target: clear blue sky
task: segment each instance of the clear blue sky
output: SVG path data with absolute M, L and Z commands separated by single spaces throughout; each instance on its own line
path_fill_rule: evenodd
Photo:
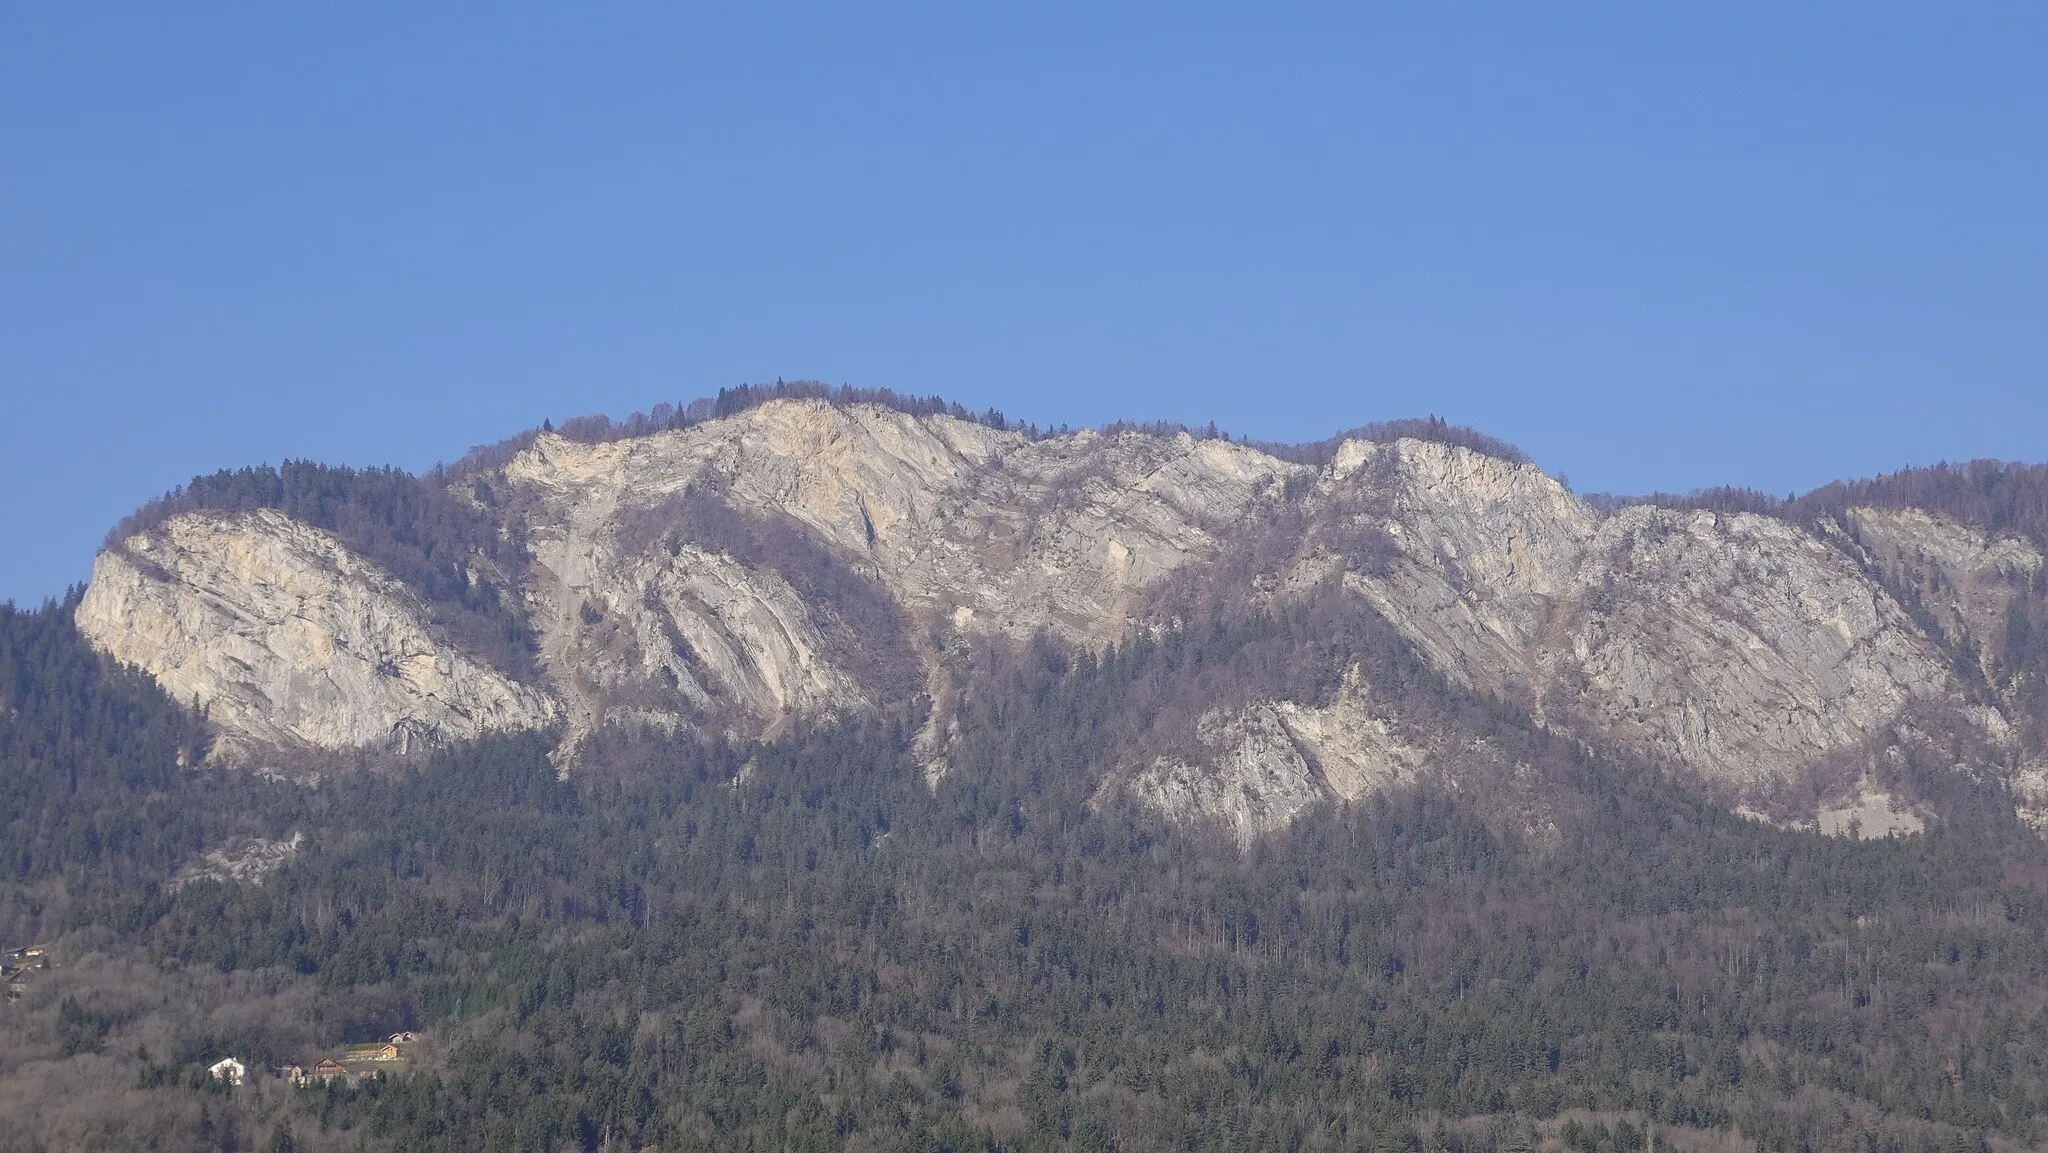
M 1174 417 L 1273 439 L 1307 439 L 1372 419 L 1437 412 L 1517 442 L 1583 490 L 1644 491 L 1734 482 L 1780 491 L 1947 457 L 2048 458 L 2048 6 L 2029 3 L 1590 5 L 641 4 L 0 3 L 0 596 L 32 601 L 84 576 L 104 528 L 145 498 L 201 470 L 293 457 L 422 468 L 550 417 L 636 409 L 781 375 L 933 393 L 1043 423 Z

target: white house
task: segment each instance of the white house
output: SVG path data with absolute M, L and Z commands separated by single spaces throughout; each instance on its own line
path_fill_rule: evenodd
M 210 1067 L 208 1072 L 211 1077 L 223 1081 L 232 1086 L 240 1086 L 244 1084 L 247 1073 L 246 1066 L 236 1058 L 228 1057 L 221 1060 Z

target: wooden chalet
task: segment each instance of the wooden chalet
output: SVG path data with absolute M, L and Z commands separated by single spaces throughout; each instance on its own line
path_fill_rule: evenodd
M 339 1078 L 346 1078 L 349 1071 L 345 1066 L 332 1058 L 323 1058 L 306 1076 L 305 1084 L 323 1084 Z

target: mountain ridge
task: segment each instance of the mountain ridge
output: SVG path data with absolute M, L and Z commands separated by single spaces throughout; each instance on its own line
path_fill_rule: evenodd
M 1884 785 L 1886 751 L 1903 741 L 1948 739 L 1967 751 L 1955 771 L 2004 782 L 2029 820 L 2043 811 L 2033 674 L 2008 669 L 2044 592 L 2039 542 L 1930 512 L 1811 500 L 1802 508 L 1677 508 L 1579 499 L 1504 443 L 1433 421 L 1378 426 L 1391 440 L 1344 438 L 1288 449 L 1137 427 L 1043 433 L 937 402 L 788 388 L 745 392 L 632 421 L 537 432 L 435 477 L 450 498 L 515 548 L 494 558 L 481 546 L 434 563 L 513 605 L 536 641 L 531 672 L 508 676 L 436 624 L 431 600 L 329 534 L 275 513 L 162 509 L 101 555 L 77 616 L 92 643 L 214 710 L 223 755 L 246 758 L 291 746 L 338 752 L 559 726 L 565 772 L 582 743 L 609 724 L 654 725 L 742 741 L 771 738 L 791 723 L 908 709 L 921 715 L 918 747 L 932 781 L 946 772 L 947 710 L 973 690 L 972 649 L 1048 636 L 1096 652 L 1221 611 L 1263 611 L 1326 597 L 1385 619 L 1434 670 L 1468 691 L 1504 698 L 1563 732 L 1688 775 L 1734 808 L 1817 824 L 1830 805 L 1914 806 Z M 1275 696 L 1244 684 L 1188 688 L 1173 732 L 1153 731 L 1090 768 L 1183 819 L 1225 821 L 1247 838 L 1286 825 L 1303 804 L 1413 774 L 1418 753 L 1338 667 L 1332 679 Z M 297 587 L 251 568 L 227 584 L 212 556 L 321 554 Z

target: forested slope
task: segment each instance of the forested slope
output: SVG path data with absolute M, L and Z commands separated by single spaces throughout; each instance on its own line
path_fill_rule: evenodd
M 914 714 L 796 729 L 751 748 L 614 726 L 595 737 L 586 771 L 559 781 L 544 733 L 492 739 L 312 786 L 221 777 L 177 762 L 199 730 L 143 681 L 96 664 L 55 607 L 3 616 L 10 664 L 8 882 L 17 928 L 47 936 L 57 962 L 11 1007 L 0 1102 L 20 1147 L 302 1148 L 1517 1149 L 1532 1136 L 1583 1148 L 1708 1147 L 1739 1130 L 1745 1147 L 1824 1150 L 2028 1148 L 2044 1141 L 2048 855 L 1989 785 L 1958 784 L 1938 757 L 1902 770 L 1948 790 L 1950 819 L 1918 837 L 1860 842 L 1782 831 L 1727 815 L 1662 774 L 1543 732 L 1516 708 L 1454 690 L 1382 628 L 1344 641 L 1411 710 L 1473 737 L 1474 773 L 1508 772 L 1491 799 L 1421 783 L 1357 805 L 1326 804 L 1251 848 L 1098 794 L 1092 767 L 1112 730 L 1204 669 L 1244 674 L 1331 636 L 1327 618 L 1230 615 L 1080 660 L 1053 642 L 986 649 L 975 695 L 954 704 L 954 770 L 933 790 L 913 752 Z M 404 1028 L 422 1029 L 431 1046 L 408 1073 L 355 1090 L 211 1089 L 197 1071 L 222 1053 L 270 1064 Z M 297 831 L 304 848 L 263 882 L 169 885 L 182 845 Z M 61 746 L 106 767 L 66 774 Z

